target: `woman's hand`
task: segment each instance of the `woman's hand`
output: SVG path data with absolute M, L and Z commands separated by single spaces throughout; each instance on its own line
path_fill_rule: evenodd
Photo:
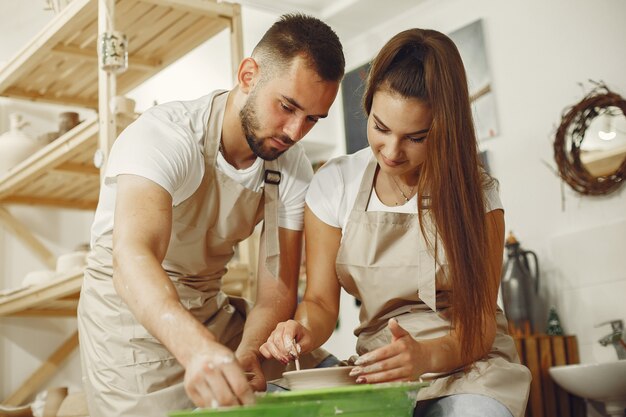
M 312 350 L 312 339 L 310 330 L 297 321 L 293 320 L 289 320 L 284 322 L 279 323 L 263 345 L 259 349 L 261 354 L 268 359 L 273 358 L 285 364 L 298 357 L 303 353 L 307 353 Z
M 350 372 L 350 376 L 357 376 L 356 383 L 378 383 L 396 381 L 410 381 L 418 379 L 424 371 L 420 362 L 423 360 L 422 347 L 419 342 L 413 339 L 409 333 L 400 326 L 396 319 L 393 318 L 389 320 L 388 325 L 392 335 L 392 340 L 390 344 L 367 353 L 361 356 L 355 363 L 356 367 Z

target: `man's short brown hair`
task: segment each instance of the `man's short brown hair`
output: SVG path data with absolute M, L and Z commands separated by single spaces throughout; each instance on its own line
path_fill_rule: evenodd
M 298 56 L 305 57 L 311 66 L 324 81 L 340 81 L 344 75 L 345 63 L 342 46 L 336 33 L 326 24 L 317 18 L 298 13 L 282 15 L 278 21 L 273 24 L 256 46 L 253 52 L 253 57 L 262 65 L 275 66 L 276 69 L 283 69 L 289 66 L 293 59 Z

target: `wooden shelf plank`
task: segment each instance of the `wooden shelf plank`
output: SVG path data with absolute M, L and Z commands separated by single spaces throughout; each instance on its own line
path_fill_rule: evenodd
M 45 317 L 50 318 L 52 317 L 57 318 L 72 318 L 76 317 L 77 312 L 76 308 L 64 309 L 41 309 L 31 309 L 15 313 L 10 316 L 15 317 Z
M 84 272 L 79 271 L 60 276 L 45 284 L 29 287 L 6 296 L 0 296 L 0 316 L 74 316 L 78 301 Z M 225 286 L 235 286 L 240 285 L 244 287 L 249 280 L 251 271 L 247 264 L 239 263 L 230 263 L 228 267 L 228 271 L 222 279 Z
M 99 187 L 99 170 L 91 164 L 84 164 L 84 159 L 91 160 L 97 148 L 98 119 L 95 118 L 82 123 L 67 133 L 38 151 L 7 172 L 0 180 L 0 204 L 24 204 L 83 209 L 92 209 L 96 207 Z
M 50 310 L 43 308 L 46 304 L 65 297 L 79 294 L 82 283 L 83 271 L 61 276 L 47 283 L 26 288 L 22 291 L 15 293 L 5 297 L 0 297 L 0 317 L 5 316 L 11 316 L 17 313 L 26 314 L 29 309 L 36 309 L 46 316 Z
M 233 8 L 231 5 L 223 2 L 215 2 L 191 0 L 141 0 L 145 2 L 166 7 L 170 7 L 192 13 L 197 14 L 203 14 L 214 17 L 216 16 L 231 17 L 234 15 Z
M 0 203 L 6 195 L 13 194 L 26 184 L 30 183 L 40 175 L 66 162 L 70 159 L 72 150 L 88 148 L 93 148 L 95 151 L 96 138 L 98 131 L 98 120 L 96 118 L 82 123 L 67 133 L 40 150 L 8 171 L 4 176 L 0 178 Z
M 10 204 L 28 205 L 35 206 L 45 206 L 57 208 L 87 210 L 95 210 L 98 204 L 97 195 L 95 199 L 70 201 L 65 199 L 57 199 L 45 198 L 29 197 L 11 196 L 3 199 L 3 203 Z

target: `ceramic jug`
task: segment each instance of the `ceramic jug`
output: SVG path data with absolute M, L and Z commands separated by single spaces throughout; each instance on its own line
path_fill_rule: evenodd
M 10 122 L 10 130 L 0 136 L 0 176 L 4 175 L 8 171 L 13 167 L 31 155 L 43 146 L 41 142 L 29 136 L 23 132 L 23 128 L 29 123 L 24 121 L 21 115 L 17 113 L 9 114 Z
M 59 128 L 58 135 L 60 136 L 66 133 L 72 129 L 80 123 L 79 118 L 79 114 L 75 112 L 64 112 L 59 114 Z
M 510 233 L 506 241 L 507 258 L 503 268 L 501 282 L 502 299 L 506 316 L 509 322 L 523 334 L 532 334 L 533 311 L 537 308 L 534 304 L 539 300 L 538 294 L 539 282 L 539 268 L 537 256 L 533 251 L 523 250 L 514 235 Z

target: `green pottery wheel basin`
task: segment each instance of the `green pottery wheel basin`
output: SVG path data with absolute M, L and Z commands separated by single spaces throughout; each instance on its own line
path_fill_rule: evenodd
M 297 405 L 291 404 L 281 404 L 277 403 L 271 404 L 257 404 L 250 406 L 231 407 L 218 409 L 202 409 L 177 411 L 169 413 L 169 417 L 293 417 L 297 415 L 297 417 L 318 417 L 321 404 L 314 402 Z
M 169 417 L 337 417 L 412 417 L 417 398 L 418 391 L 430 384 L 423 382 L 408 382 L 402 383 L 368 384 L 306 390 L 278 392 L 262 394 L 257 397 L 257 404 L 250 406 L 234 407 L 218 409 L 204 409 L 177 411 L 169 413 Z
M 412 417 L 417 398 L 418 391 L 423 387 L 428 386 L 428 383 L 418 382 L 404 383 L 367 384 L 318 389 L 279 392 L 266 394 L 258 397 L 257 402 L 262 405 L 269 404 L 292 404 L 300 417 L 300 406 L 312 402 L 321 404 L 318 417 L 336 416 L 347 417 Z

